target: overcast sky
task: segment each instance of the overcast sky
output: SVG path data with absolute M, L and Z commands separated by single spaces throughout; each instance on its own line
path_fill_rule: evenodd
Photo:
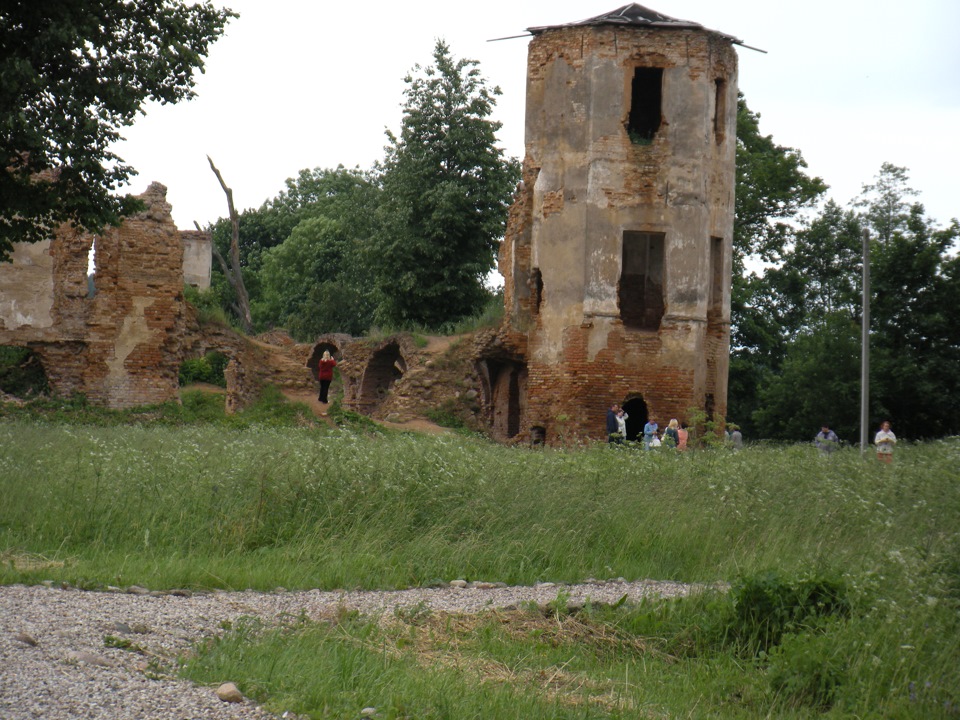
M 240 13 L 212 49 L 192 101 L 152 107 L 125 134 L 127 140 L 114 149 L 140 173 L 127 190 L 140 194 L 152 180 L 166 184 L 176 223 L 185 230 L 227 215 L 225 198 L 205 159 L 209 153 L 234 191 L 237 209 L 255 208 L 284 189 L 284 181 L 305 168 L 345 166 L 367 168 L 383 156 L 384 128 L 399 129 L 405 75 L 416 64 L 429 65 L 436 38 L 446 39 L 455 57 L 479 60 L 482 75 L 503 90 L 495 115 L 503 124 L 499 139 L 508 154 L 522 159 L 527 38 L 488 43 L 489 39 L 525 33 L 527 27 L 573 22 L 619 8 L 618 0 L 488 0 L 478 3 L 425 0 L 332 3 L 309 0 L 213 0 Z M 767 54 L 739 47 L 739 86 L 752 110 L 761 114 L 761 131 L 782 145 L 800 149 L 812 173 L 830 185 L 829 196 L 845 206 L 875 176 L 884 160 L 907 167 L 929 215 L 942 224 L 960 214 L 960 46 L 960 3 L 956 0 L 810 0 L 787 2 L 764 0 L 650 0 L 646 6 L 670 16 L 697 22 L 735 37 Z

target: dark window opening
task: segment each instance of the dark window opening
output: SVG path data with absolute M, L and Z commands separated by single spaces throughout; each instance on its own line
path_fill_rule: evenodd
M 642 434 L 643 427 L 648 420 L 648 410 L 646 404 L 642 398 L 637 397 L 629 400 L 623 403 L 622 407 L 627 416 L 626 425 L 626 441 L 636 441 L 638 437 Z
M 539 268 L 534 268 L 531 272 L 531 289 L 533 297 L 532 308 L 533 315 L 539 314 L 542 300 L 543 286 L 542 274 Z
M 658 329 L 664 313 L 663 285 L 664 271 L 664 233 L 634 232 L 626 231 L 623 237 L 622 271 L 618 288 L 618 299 L 621 319 L 626 328 L 654 330 Z
M 705 397 L 704 409 L 707 421 L 712 421 L 714 418 L 715 407 L 715 403 L 714 394 L 708 393 Z
M 708 318 L 713 319 L 722 317 L 723 313 L 723 238 L 711 237 L 710 254 L 710 292 L 708 312 Z
M 635 69 L 631 85 L 631 99 L 627 130 L 631 142 L 638 144 L 651 144 L 654 137 L 660 127 L 662 118 L 662 86 L 663 68 L 640 67 Z
M 722 143 L 725 137 L 726 97 L 726 81 L 723 79 L 715 79 L 715 86 L 714 121 L 714 129 L 716 144 Z

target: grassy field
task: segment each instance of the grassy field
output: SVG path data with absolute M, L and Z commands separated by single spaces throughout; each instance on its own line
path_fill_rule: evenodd
M 268 706 L 319 718 L 356 717 L 367 706 L 386 718 L 960 717 L 960 441 L 901 446 L 889 468 L 848 449 L 824 459 L 809 447 L 748 447 L 742 451 L 646 452 L 600 446 L 570 450 L 508 448 L 463 435 L 439 437 L 305 426 L 298 411 L 261 412 L 257 421 L 198 422 L 179 411 L 155 410 L 150 422 L 77 424 L 56 413 L 37 420 L 12 411 L 0 419 L 0 583 L 66 582 L 83 587 L 136 584 L 152 588 L 395 588 L 433 584 L 458 578 L 520 584 L 620 577 L 732 583 L 732 591 L 641 606 L 567 608 L 561 591 L 551 612 L 531 608 L 464 619 L 409 612 L 383 623 L 347 615 L 325 624 L 299 619 L 280 629 L 242 623 L 199 651 L 182 670 L 201 683 L 229 677 Z

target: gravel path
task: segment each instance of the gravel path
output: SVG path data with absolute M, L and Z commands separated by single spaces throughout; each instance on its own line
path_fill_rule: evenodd
M 634 601 L 646 597 L 678 597 L 697 588 L 678 583 L 649 581 L 629 582 L 615 581 L 558 586 L 548 583 L 530 587 L 504 587 L 491 584 L 452 582 L 449 587 L 383 592 L 312 591 L 276 592 L 152 593 L 139 587 L 104 593 L 36 586 L 0 586 L 0 718 L 7 720 L 35 719 L 62 720 L 78 718 L 160 720 L 205 718 L 226 719 L 275 718 L 251 702 L 229 703 L 219 700 L 215 689 L 172 679 L 151 679 L 150 657 L 156 656 L 166 664 L 202 639 L 221 633 L 221 623 L 252 615 L 269 622 L 286 615 L 328 616 L 342 606 L 368 614 L 392 613 L 395 608 L 423 605 L 437 612 L 469 613 L 533 602 L 543 605 L 555 599 L 562 587 L 571 607 L 586 601 L 614 603 L 625 594 Z M 136 644 L 144 653 L 105 646 L 107 635 Z

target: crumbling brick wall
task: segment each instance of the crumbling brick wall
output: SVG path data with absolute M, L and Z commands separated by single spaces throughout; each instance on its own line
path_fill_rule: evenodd
M 145 209 L 95 238 L 63 225 L 48 242 L 16 246 L 12 263 L 0 263 L 0 344 L 30 347 L 41 360 L 51 388 L 58 395 L 84 394 L 91 403 L 117 409 L 176 400 L 179 394 L 178 375 L 182 361 L 217 349 L 230 357 L 233 365 L 228 378 L 227 409 L 240 409 L 255 400 L 264 384 L 297 389 L 310 388 L 313 380 L 295 349 L 276 347 L 241 336 L 222 326 L 201 326 L 194 311 L 184 299 L 184 238 L 173 222 L 164 186 L 154 182 L 141 197 Z M 88 257 L 94 247 L 95 267 L 92 289 L 87 285 Z
M 605 413 L 611 402 L 631 402 L 635 412 L 665 423 L 671 418 L 685 419 L 689 407 L 725 414 L 730 319 L 729 304 L 733 209 L 737 59 L 729 37 L 682 22 L 671 28 L 618 23 L 536 28 L 528 53 L 527 133 L 523 177 L 511 210 L 498 264 L 505 279 L 506 318 L 499 334 L 477 350 L 491 375 L 483 390 L 495 435 L 525 440 L 535 430 L 551 443 L 605 438 Z M 663 246 L 655 278 L 647 255 L 641 290 L 628 283 L 626 245 L 638 238 Z M 650 136 L 638 139 L 630 134 L 636 102 L 658 103 Z M 648 75 L 659 78 L 659 97 L 650 101 L 636 83 Z M 658 302 L 641 312 L 631 306 L 646 304 L 652 298 Z M 515 351 L 503 353 L 504 342 Z

